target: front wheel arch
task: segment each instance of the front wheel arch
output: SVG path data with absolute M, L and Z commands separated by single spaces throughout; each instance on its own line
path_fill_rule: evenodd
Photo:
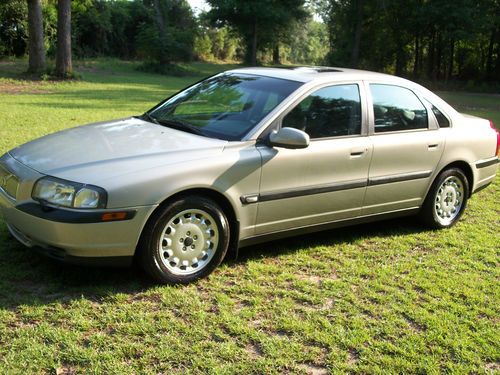
M 230 243 L 229 248 L 226 254 L 226 258 L 229 256 L 236 257 L 238 248 L 239 238 L 239 221 L 236 215 L 236 212 L 232 204 L 228 198 L 221 193 L 215 190 L 207 188 L 193 188 L 185 190 L 176 193 L 163 200 L 150 214 L 143 226 L 140 237 L 138 241 L 134 257 L 137 259 L 139 255 L 139 245 L 141 242 L 145 229 L 151 221 L 155 219 L 158 212 L 173 202 L 187 196 L 201 196 L 212 200 L 220 206 L 229 221 L 230 237 Z

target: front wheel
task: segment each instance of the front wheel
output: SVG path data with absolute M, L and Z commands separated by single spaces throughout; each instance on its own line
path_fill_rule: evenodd
M 163 283 L 188 283 L 209 275 L 222 261 L 227 251 L 229 243 L 229 222 L 222 209 L 214 201 L 198 196 L 187 196 L 169 204 L 155 213 L 146 226 L 140 244 L 140 258 L 143 268 L 157 281 Z
M 421 217 L 425 223 L 434 228 L 445 228 L 453 226 L 459 220 L 463 213 L 468 199 L 469 189 L 468 180 L 462 171 L 456 168 L 452 168 L 444 171 L 436 178 L 427 196 L 421 211 Z

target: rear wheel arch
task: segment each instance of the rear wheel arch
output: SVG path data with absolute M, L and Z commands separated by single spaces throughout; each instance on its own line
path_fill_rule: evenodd
M 454 225 L 461 217 L 466 207 L 471 190 L 468 178 L 462 169 L 458 166 L 451 164 L 441 170 L 432 183 L 418 215 L 423 222 L 430 227 L 437 229 L 448 228 Z
M 461 170 L 464 175 L 466 176 L 469 188 L 468 195 L 469 198 L 472 194 L 473 185 L 474 181 L 474 177 L 472 169 L 468 163 L 462 160 L 458 160 L 448 164 L 444 167 L 437 173 L 433 182 L 445 171 L 451 169 L 455 168 Z

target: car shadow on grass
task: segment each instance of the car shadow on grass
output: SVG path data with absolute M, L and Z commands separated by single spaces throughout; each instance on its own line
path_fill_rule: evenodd
M 260 258 L 277 256 L 295 252 L 305 248 L 324 247 L 330 247 L 354 242 L 360 240 L 378 236 L 382 237 L 386 237 L 415 234 L 430 231 L 427 227 L 423 226 L 416 217 L 406 217 L 404 218 L 383 220 L 371 223 L 354 225 L 308 234 L 300 235 L 283 239 L 270 241 L 257 245 L 250 246 L 239 250 L 237 259 L 232 261 L 240 262 L 244 262 Z
M 82 298 L 97 302 L 117 294 L 134 295 L 158 286 L 137 266 L 127 268 L 97 268 L 83 267 L 66 264 L 47 258 L 34 250 L 26 248 L 8 235 L 3 224 L 0 228 L 0 309 L 14 310 L 23 305 L 45 305 L 53 303 L 68 303 Z M 230 257 L 226 262 L 236 265 L 244 264 L 252 260 L 275 257 L 299 251 L 304 248 L 319 247 L 330 247 L 376 236 L 387 237 L 398 235 L 408 235 L 427 231 L 414 218 L 407 218 L 403 220 L 390 220 L 335 229 L 273 241 L 240 249 L 238 258 Z

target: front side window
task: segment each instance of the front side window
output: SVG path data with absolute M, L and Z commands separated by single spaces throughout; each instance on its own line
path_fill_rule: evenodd
M 285 116 L 282 123 L 282 127 L 292 127 L 304 131 L 312 138 L 322 138 L 340 136 L 357 135 L 361 135 L 361 106 L 360 95 L 358 85 L 354 84 L 347 85 L 337 85 L 319 89 L 311 94 L 303 100 Z
M 401 131 L 428 128 L 428 120 L 427 111 L 425 107 L 415 94 L 411 90 L 397 86 L 381 84 L 370 84 L 370 88 L 372 96 L 375 121 L 375 133 L 384 132 Z
M 153 121 L 166 126 L 174 127 L 206 136 L 230 140 L 239 140 L 266 116 L 271 111 L 303 83 L 275 78 L 245 74 L 228 73 L 207 79 L 181 92 L 147 113 L 145 119 Z

